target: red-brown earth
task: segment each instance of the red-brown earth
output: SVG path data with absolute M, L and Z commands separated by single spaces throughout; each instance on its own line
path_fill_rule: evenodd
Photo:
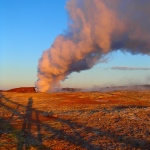
M 39 150 L 69 150 L 67 149 L 76 150 L 95 150 L 106 149 L 110 150 L 115 149 L 127 150 L 134 149 L 148 150 L 150 146 L 150 90 L 145 90 L 141 91 L 124 91 L 102 92 L 69 92 L 45 93 L 34 93 L 0 92 L 0 149 L 5 150 L 9 149 L 18 150 L 34 149 Z
M 14 88 L 6 91 L 8 92 L 12 92 L 25 93 L 32 93 L 36 92 L 34 87 L 21 87 L 17 88 Z

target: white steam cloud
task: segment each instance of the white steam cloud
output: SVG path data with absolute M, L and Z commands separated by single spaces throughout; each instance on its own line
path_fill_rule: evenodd
M 71 0 L 67 2 L 67 8 L 70 18 L 67 32 L 63 34 L 58 35 L 51 47 L 51 48 L 43 52 L 42 56 L 39 60 L 38 69 L 38 79 L 36 83 L 36 87 L 37 91 L 42 92 L 46 92 L 53 91 L 55 87 L 58 87 L 60 81 L 65 79 L 70 73 L 75 72 L 79 72 L 83 70 L 90 69 L 94 65 L 107 54 L 110 52 L 117 50 L 127 51 L 133 54 L 138 54 L 138 53 L 150 55 L 150 1 L 146 0 Z

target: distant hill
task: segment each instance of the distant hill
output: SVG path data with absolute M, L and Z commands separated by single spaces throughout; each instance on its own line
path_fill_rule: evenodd
M 20 88 L 16 88 L 5 91 L 6 92 L 12 92 L 25 93 L 35 93 L 36 92 L 34 87 L 18 87 Z
M 72 88 L 66 87 L 68 88 L 62 88 L 57 91 L 61 92 L 59 91 L 66 92 L 70 92 L 85 91 L 99 91 L 104 92 L 109 91 L 124 90 L 150 90 L 150 85 L 146 84 L 148 85 L 138 85 L 126 86 L 122 86 L 106 87 L 97 87 L 90 89 L 84 89 L 76 88 Z M 36 92 L 35 87 L 18 87 L 20 88 L 15 88 L 8 90 L 0 90 L 0 92 L 11 92 L 26 93 L 34 93 Z
M 70 88 L 66 87 L 68 88 L 63 88 L 60 90 L 65 91 L 71 91 L 72 92 L 81 91 L 81 89 L 77 88 Z

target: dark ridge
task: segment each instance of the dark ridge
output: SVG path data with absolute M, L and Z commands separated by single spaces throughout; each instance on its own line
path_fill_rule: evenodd
M 94 89 L 91 89 L 92 92 L 93 90 L 95 91 L 105 91 L 103 92 L 107 91 L 122 90 L 150 90 L 150 85 L 148 84 L 144 84 L 146 85 L 140 85 L 124 86 L 120 86 L 108 87 L 98 88 L 98 87 Z M 8 90 L 0 90 L 0 92 L 11 92 L 26 93 L 36 93 L 35 87 L 18 87 L 20 88 L 15 88 Z M 57 91 L 71 92 L 84 91 L 83 89 L 79 88 L 73 88 L 65 87 L 67 88 L 62 88 Z M 86 90 L 89 91 L 90 91 L 90 90 Z
M 20 88 L 15 88 L 5 91 L 6 92 L 12 92 L 25 93 L 35 93 L 36 91 L 35 92 L 35 87 L 18 87 Z
M 65 91 L 71 91 L 73 92 L 77 91 L 81 91 L 81 89 L 77 88 L 63 88 L 60 90 Z

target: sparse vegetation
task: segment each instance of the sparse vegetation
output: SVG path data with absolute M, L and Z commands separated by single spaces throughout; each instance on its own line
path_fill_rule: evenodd
M 22 150 L 26 148 L 31 149 L 39 149 L 43 150 L 56 149 L 68 150 L 69 149 L 88 150 L 111 149 L 148 149 L 150 146 L 150 118 L 149 120 L 150 112 L 150 90 L 145 91 L 130 91 L 100 92 L 64 92 L 47 94 L 45 93 L 23 93 L 1 92 L 0 103 L 0 146 L 2 150 L 12 148 Z

